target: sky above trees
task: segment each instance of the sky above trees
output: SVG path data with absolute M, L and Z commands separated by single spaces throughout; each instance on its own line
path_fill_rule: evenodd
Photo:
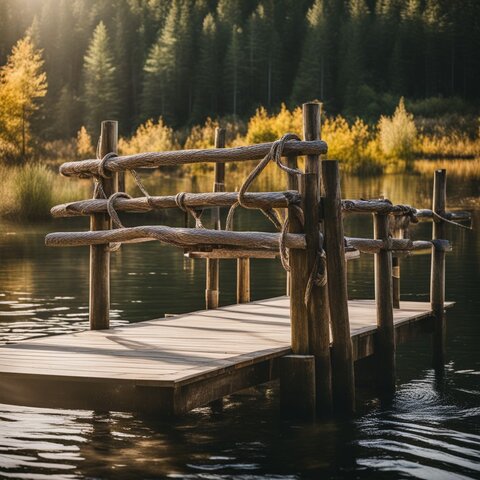
M 147 119 L 162 116 L 166 123 L 176 128 L 203 121 L 208 116 L 249 116 L 261 105 L 274 110 L 283 102 L 291 106 L 313 99 L 322 100 L 328 112 L 376 119 L 397 104 L 400 96 L 413 99 L 458 96 L 476 105 L 480 94 L 480 3 L 476 0 L 39 0 L 0 0 L 0 65 L 5 64 L 14 44 L 28 32 L 36 48 L 41 50 L 48 82 L 48 91 L 42 116 L 36 120 L 36 127 L 47 138 L 70 138 L 84 125 L 95 136 L 101 118 L 119 119 L 122 133 L 127 134 Z

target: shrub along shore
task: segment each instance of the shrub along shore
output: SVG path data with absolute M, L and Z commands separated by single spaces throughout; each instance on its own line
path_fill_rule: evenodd
M 325 115 L 322 126 L 322 137 L 329 145 L 328 158 L 339 159 L 344 172 L 361 175 L 375 175 L 407 171 L 425 173 L 437 168 L 439 164 L 428 159 L 456 159 L 452 174 L 480 177 L 480 144 L 478 119 L 473 122 L 455 118 L 441 118 L 436 121 L 414 118 L 401 99 L 393 115 L 381 117 L 377 124 L 369 124 L 358 118 L 349 121 L 342 116 L 330 117 Z M 50 207 L 54 204 L 86 198 L 91 195 L 91 183 L 86 180 L 68 181 L 57 174 L 56 169 L 59 163 L 74 158 L 92 158 L 95 150 L 88 132 L 83 127 L 72 142 L 58 141 L 44 146 L 42 156 L 35 162 L 22 165 L 0 165 L 0 173 L 4 179 L 0 187 L 3 200 L 0 215 L 31 220 L 48 217 Z M 246 124 L 230 119 L 215 121 L 208 119 L 203 126 L 195 126 L 188 130 L 175 131 L 164 123 L 161 118 L 157 121 L 150 120 L 140 126 L 130 138 L 120 138 L 119 143 L 120 154 L 130 154 L 140 152 L 213 147 L 214 129 L 220 125 L 227 129 L 227 146 L 236 146 L 255 143 L 274 141 L 287 132 L 301 136 L 302 122 L 301 108 L 290 110 L 283 104 L 279 113 L 270 114 L 263 108 L 258 109 Z M 163 172 L 169 175 L 186 176 L 200 175 L 209 171 L 211 165 L 192 165 L 179 168 L 171 168 Z M 240 181 L 246 175 L 250 165 L 237 166 L 230 174 Z M 461 128 L 468 123 L 469 129 Z

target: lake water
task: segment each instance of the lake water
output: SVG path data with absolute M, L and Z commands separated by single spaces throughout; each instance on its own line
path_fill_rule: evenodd
M 60 410 L 0 405 L 0 478 L 29 479 L 97 479 L 166 478 L 216 479 L 384 478 L 453 479 L 480 478 L 480 232 L 479 181 L 449 176 L 448 185 L 448 206 L 473 210 L 475 232 L 447 226 L 448 237 L 454 243 L 454 251 L 447 256 L 447 299 L 459 302 L 448 314 L 447 366 L 444 378 L 436 378 L 431 366 L 430 338 L 426 334 L 398 350 L 398 391 L 391 406 L 379 406 L 372 391 L 361 391 L 358 416 L 352 420 L 302 425 L 280 419 L 278 389 L 275 383 L 226 398 L 223 412 L 212 412 L 207 406 L 168 422 L 128 413 Z M 86 219 L 68 219 L 37 225 L 0 224 L 0 342 L 18 342 L 35 337 L 77 331 L 87 328 L 88 276 L 88 248 L 48 249 L 43 245 L 46 232 L 86 228 Z M 112 324 L 134 322 L 203 308 L 205 267 L 203 261 L 186 260 L 179 249 L 150 243 L 125 246 L 112 257 Z M 343 198 L 370 198 L 384 195 L 397 203 L 408 203 L 420 208 L 431 206 L 432 176 L 396 175 L 365 179 L 342 175 Z M 430 256 L 415 256 L 402 261 L 402 299 L 428 301 Z M 252 262 L 252 298 L 257 299 L 284 294 L 285 275 L 278 261 L 258 260 Z M 349 263 L 349 289 L 351 298 L 373 298 L 373 260 L 368 255 Z M 235 302 L 234 261 L 223 261 L 221 267 L 221 303 L 227 304 Z M 351 216 L 346 220 L 346 235 L 372 236 L 372 227 L 369 217 Z M 188 181 L 162 181 L 161 193 L 208 188 L 211 180 L 200 179 L 191 186 Z M 238 216 L 238 228 L 269 228 L 260 214 L 250 213 Z M 141 218 L 144 222 L 182 225 L 182 214 L 172 211 L 162 215 Z M 431 223 L 413 227 L 414 238 L 431 238 Z M 125 224 L 135 221 L 127 216 Z

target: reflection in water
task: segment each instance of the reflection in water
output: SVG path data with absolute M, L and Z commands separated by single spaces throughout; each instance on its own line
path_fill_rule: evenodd
M 361 408 L 367 412 L 351 422 L 332 422 L 305 426 L 282 421 L 279 417 L 277 386 L 265 386 L 229 397 L 222 412 L 213 412 L 208 408 L 200 408 L 179 419 L 167 422 L 130 413 L 54 410 L 0 405 L 0 478 L 28 479 L 133 478 L 251 479 L 348 478 L 376 478 L 463 479 L 480 477 L 480 408 L 480 362 L 477 339 L 480 334 L 478 284 L 480 268 L 480 234 L 447 227 L 456 249 L 447 258 L 447 298 L 459 302 L 449 315 L 448 362 L 444 378 L 435 378 L 431 366 L 431 350 L 428 337 L 420 337 L 398 350 L 398 377 L 401 385 L 391 405 L 383 408 L 369 402 Z M 85 219 L 72 219 L 36 226 L 0 225 L 0 342 L 15 342 L 39 336 L 78 331 L 87 327 L 88 277 L 88 249 L 45 249 L 42 241 L 46 231 L 88 229 Z M 186 259 L 180 250 L 152 243 L 125 246 L 112 257 L 112 323 L 133 322 L 202 308 L 204 295 L 204 262 Z M 419 176 L 394 175 L 372 179 L 344 178 L 344 198 L 387 196 L 394 201 L 429 207 L 432 179 Z M 402 299 L 428 300 L 430 256 L 415 256 L 402 261 Z M 283 294 L 286 277 L 278 262 L 258 260 L 252 263 L 252 297 L 261 298 Z M 350 297 L 363 298 L 373 297 L 373 258 L 365 256 L 348 264 Z M 461 198 L 478 198 L 478 183 L 449 178 L 448 202 L 450 207 L 460 206 Z M 235 302 L 235 261 L 221 261 L 221 302 L 227 304 Z M 261 214 L 240 212 L 236 222 L 239 229 L 271 229 Z M 346 218 L 347 235 L 371 236 L 371 222 L 365 217 L 353 216 Z M 148 217 L 148 223 L 182 225 L 183 217 L 177 210 Z M 191 189 L 186 178 L 182 184 L 162 179 L 162 194 Z M 432 225 L 422 224 L 412 230 L 416 238 L 429 238 Z M 211 178 L 197 177 L 196 190 L 210 189 Z M 281 177 L 273 176 L 256 188 L 266 188 Z M 474 221 L 479 225 L 480 215 L 476 209 Z M 126 217 L 126 225 L 137 219 Z M 238 180 L 232 176 L 230 189 Z M 208 211 L 203 215 L 208 225 Z

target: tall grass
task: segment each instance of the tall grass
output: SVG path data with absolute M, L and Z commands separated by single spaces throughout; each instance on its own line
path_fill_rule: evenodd
M 22 220 L 32 220 L 48 218 L 51 207 L 55 204 L 63 203 L 88 197 L 91 189 L 88 182 L 77 179 L 71 180 L 63 178 L 43 164 L 33 163 L 15 167 L 0 165 L 0 174 L 3 180 L 0 189 L 0 194 L 2 198 L 2 203 L 0 207 L 0 215 Z

